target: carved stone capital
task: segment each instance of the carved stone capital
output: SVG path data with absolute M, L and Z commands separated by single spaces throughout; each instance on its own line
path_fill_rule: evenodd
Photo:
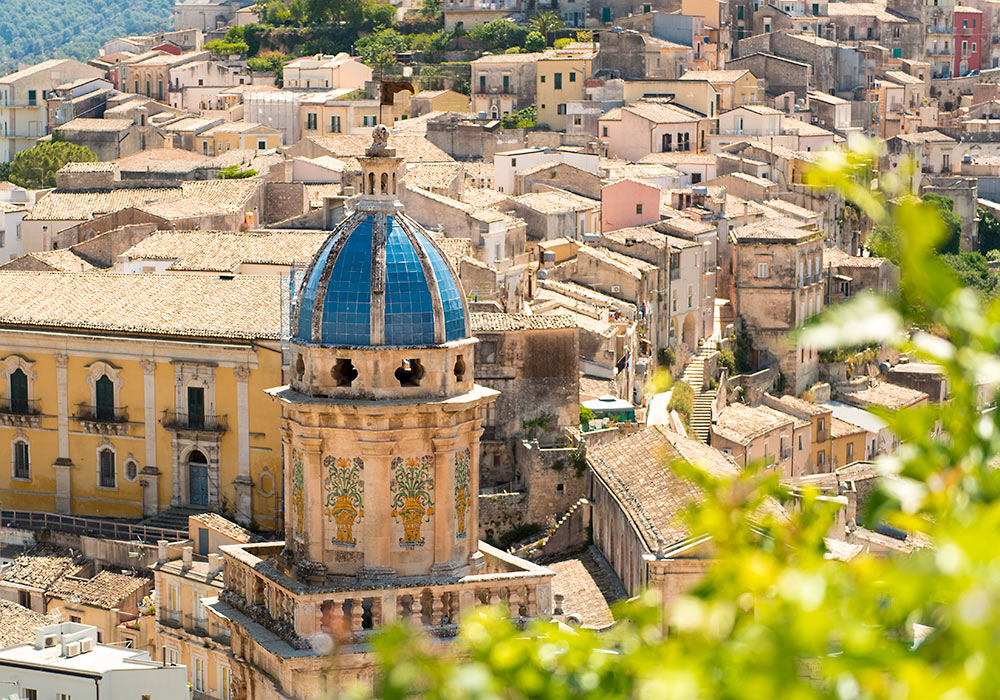
M 143 359 L 140 363 L 142 369 L 144 373 L 148 375 L 154 373 L 156 368 L 156 364 L 155 360 L 147 359 Z
M 68 355 L 64 353 L 57 353 L 53 356 L 57 367 L 64 368 L 68 365 Z
M 250 375 L 250 368 L 245 365 L 238 365 L 234 367 L 234 375 L 236 376 L 237 380 L 243 382 L 247 381 Z

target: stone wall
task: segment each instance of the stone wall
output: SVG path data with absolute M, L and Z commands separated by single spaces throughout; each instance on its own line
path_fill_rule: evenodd
M 99 234 L 130 225 L 141 224 L 150 224 L 158 228 L 165 227 L 166 220 L 160 217 L 149 214 L 133 208 L 128 208 L 104 215 L 60 231 L 56 234 L 55 247 L 60 248 L 65 248 L 93 238 Z
M 480 538 L 498 542 L 502 535 L 517 526 L 528 521 L 524 519 L 527 494 L 506 492 L 493 494 L 479 494 L 479 526 Z
M 728 380 L 727 392 L 732 397 L 738 388 L 742 388 L 742 402 L 752 405 L 762 400 L 764 394 L 770 391 L 778 375 L 778 369 L 774 367 L 769 367 L 755 373 L 734 376 Z
M 73 251 L 96 266 L 104 268 L 112 267 L 117 260 L 118 256 L 149 236 L 156 230 L 155 224 L 130 224 L 98 235 L 94 237 L 71 246 Z
M 528 496 L 525 508 L 525 521 L 544 523 L 558 519 L 577 501 L 586 495 L 586 469 L 583 457 L 584 450 L 576 446 L 542 447 L 535 441 L 530 442 L 522 441 L 518 446 L 516 457 L 521 481 Z
M 308 204 L 306 197 L 305 187 L 302 183 L 284 182 L 266 182 L 264 186 L 265 196 L 264 223 L 271 223 L 302 215 L 308 211 Z

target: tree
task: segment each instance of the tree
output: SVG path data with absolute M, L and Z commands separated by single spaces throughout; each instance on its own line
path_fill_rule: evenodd
M 69 162 L 95 162 L 99 159 L 92 150 L 84 146 L 54 139 L 52 141 L 40 143 L 32 148 L 18 153 L 11 164 L 9 180 L 13 183 L 26 188 L 35 189 L 55 186 L 55 173 Z
M 241 55 L 247 55 L 250 51 L 249 46 L 245 40 L 245 31 L 243 27 L 230 27 L 224 38 L 211 41 L 204 44 L 203 48 L 218 56 Z
M 540 33 L 545 39 L 548 44 L 550 35 L 563 27 L 563 23 L 561 19 L 555 12 L 550 11 L 547 11 L 536 14 L 531 20 L 529 25 L 532 30 Z
M 990 212 L 980 207 L 977 211 L 979 219 L 977 233 L 978 233 L 979 251 L 985 254 L 992 250 L 1000 250 L 1000 221 Z
M 801 338 L 805 345 L 823 348 L 872 342 L 891 345 L 942 367 L 952 394 L 949 404 L 913 407 L 886 415 L 887 426 L 906 443 L 887 464 L 894 477 L 881 479 L 860 516 L 866 527 L 888 526 L 910 531 L 911 555 L 887 556 L 861 551 L 845 562 L 830 558 L 825 540 L 841 506 L 806 487 L 794 498 L 779 484 L 779 475 L 752 465 L 732 478 L 719 478 L 693 464 L 665 464 L 704 496 L 686 515 L 687 530 L 710 541 L 714 557 L 702 581 L 673 601 L 666 613 L 654 593 L 643 594 L 616 608 L 617 625 L 605 634 L 536 621 L 523 628 L 502 608 L 480 608 L 467 615 L 453 644 L 432 643 L 404 625 L 390 627 L 373 639 L 379 668 L 373 698 L 442 700 L 454 698 L 521 700 L 681 698 L 835 700 L 994 698 L 1000 683 L 1000 651 L 995 638 L 1000 619 L 1000 585 L 995 574 L 1000 541 L 1000 477 L 993 463 L 1000 452 L 1000 415 L 983 411 L 978 402 L 986 367 L 994 366 L 1000 349 L 1000 303 L 986 304 L 968 294 L 935 253 L 947 230 L 941 219 L 928 219 L 916 198 L 905 197 L 889 212 L 885 202 L 902 194 L 885 183 L 866 195 L 850 187 L 855 164 L 870 162 L 870 153 L 822 156 L 811 183 L 836 187 L 846 196 L 856 195 L 869 218 L 900 231 L 901 284 L 895 296 L 859 295 L 829 312 Z
M 942 261 L 949 266 L 966 287 L 974 289 L 986 298 L 994 297 L 998 291 L 998 283 L 1000 283 L 997 273 L 989 269 L 987 259 L 980 252 L 965 252 L 956 254 L 946 254 L 941 256 Z
M 545 39 L 543 35 L 536 31 L 530 31 L 526 37 L 524 47 L 528 52 L 535 52 L 542 51 L 545 47 Z
M 537 110 L 535 105 L 530 105 L 511 114 L 501 116 L 501 127 L 505 129 L 526 128 L 530 128 L 536 126 L 537 114 Z
M 388 28 L 376 32 L 360 39 L 354 44 L 354 51 L 367 65 L 374 66 L 388 67 L 395 62 L 397 54 L 405 51 L 409 48 L 406 38 L 394 29 Z
M 253 177 L 257 175 L 259 171 L 249 168 L 244 168 L 238 165 L 233 165 L 220 169 L 218 176 L 219 179 L 243 179 Z
M 281 86 L 283 79 L 283 67 L 284 63 L 289 57 L 278 51 L 268 51 L 262 53 L 257 56 L 247 59 L 247 68 L 253 72 L 265 73 L 272 72 L 275 74 L 275 85 Z
M 946 236 L 938 248 L 939 252 L 946 253 L 956 253 L 960 252 L 962 221 L 953 211 L 955 201 L 951 198 L 933 193 L 925 193 L 922 198 L 924 202 L 937 209 L 937 215 L 944 224 L 946 232 Z
M 509 19 L 504 18 L 485 23 L 472 28 L 466 35 L 469 42 L 483 50 L 504 50 L 516 46 L 523 46 L 528 31 Z
M 393 5 L 377 0 L 365 0 L 363 7 L 363 22 L 365 27 L 372 30 L 384 29 L 390 27 L 395 24 L 397 11 Z

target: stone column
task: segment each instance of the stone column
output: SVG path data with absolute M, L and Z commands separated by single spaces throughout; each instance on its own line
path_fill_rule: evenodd
M 68 370 L 68 356 L 64 353 L 57 353 L 55 357 L 57 381 L 58 450 L 58 457 L 53 465 L 56 479 L 56 513 L 72 514 L 72 472 L 73 464 L 70 457 L 69 432 Z
M 317 624 L 318 612 L 316 604 L 311 602 L 304 602 L 295 606 L 294 611 L 294 630 L 297 637 L 307 639 L 317 632 L 318 628 Z
M 237 520 L 243 524 L 248 524 L 253 518 L 252 497 L 253 482 L 250 472 L 249 408 L 249 400 L 248 381 L 250 374 L 250 368 L 244 365 L 239 365 L 234 368 L 234 374 L 236 378 L 237 404 L 237 456 L 238 474 L 234 482 L 236 494 L 236 510 Z
M 371 575 L 392 575 L 394 571 L 391 566 L 394 522 L 390 514 L 391 493 L 390 484 L 392 475 L 390 465 L 396 443 L 386 436 L 364 435 L 359 441 L 360 452 L 364 461 L 364 494 L 365 514 L 362 530 L 363 539 L 359 539 L 359 547 L 364 554 L 363 574 Z
M 157 432 L 155 386 L 155 379 L 156 361 L 151 359 L 144 359 L 140 362 L 144 375 L 144 420 L 145 464 L 142 470 L 141 479 L 143 502 L 143 516 L 154 515 L 159 512 L 159 487 L 158 480 L 160 473 L 157 467 Z

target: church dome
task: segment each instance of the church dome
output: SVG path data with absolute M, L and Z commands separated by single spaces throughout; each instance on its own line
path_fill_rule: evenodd
M 400 160 L 377 138 L 362 160 L 362 185 L 364 190 L 354 212 L 337 226 L 314 257 L 304 277 L 292 329 L 295 342 L 325 346 L 416 346 L 440 344 L 469 337 L 468 317 L 460 282 L 440 248 L 423 228 L 404 215 L 396 196 L 396 171 Z

